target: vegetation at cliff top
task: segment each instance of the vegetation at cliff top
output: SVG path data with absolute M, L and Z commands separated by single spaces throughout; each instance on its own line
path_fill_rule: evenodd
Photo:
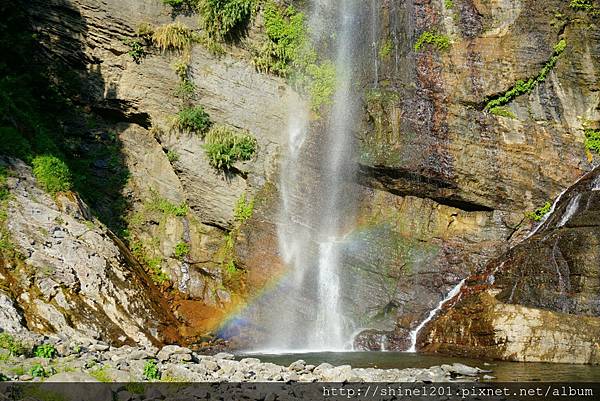
M 212 124 L 210 117 L 205 111 L 202 106 L 186 107 L 176 115 L 174 119 L 174 126 L 180 130 L 185 132 L 194 133 L 203 136 Z
M 513 87 L 501 95 L 488 100 L 484 109 L 489 111 L 500 106 L 503 106 L 509 103 L 517 97 L 530 92 L 540 83 L 545 81 L 548 75 L 555 66 L 560 56 L 564 51 L 567 45 L 566 41 L 562 39 L 554 46 L 554 50 L 552 56 L 545 64 L 541 71 L 536 76 L 531 78 L 526 81 L 518 80 Z
M 200 14 L 200 22 L 202 27 L 211 39 L 218 41 L 235 40 L 244 32 L 250 20 L 257 5 L 257 0 L 198 0 L 197 5 L 197 9 Z
M 526 213 L 526 217 L 534 221 L 538 222 L 542 220 L 544 216 L 550 212 L 552 205 L 552 203 L 548 201 L 541 207 L 532 212 Z
M 152 41 L 161 51 L 173 51 L 188 52 L 194 40 L 194 35 L 192 30 L 184 24 L 180 22 L 172 22 L 174 23 L 165 24 L 160 26 L 155 29 L 152 35 Z
M 600 154 L 600 130 L 596 129 L 584 129 L 585 141 L 585 148 L 590 151 L 593 151 Z
M 257 144 L 256 139 L 247 133 L 237 132 L 231 128 L 223 125 L 219 125 L 210 129 L 205 138 L 204 150 L 211 166 L 217 169 L 226 170 L 230 170 L 235 162 L 240 161 L 244 161 L 252 159 L 257 149 Z
M 414 46 L 414 50 L 418 52 L 426 45 L 430 45 L 440 51 L 447 50 L 450 46 L 450 40 L 448 36 L 429 31 L 424 31 L 419 37 L 416 42 Z
M 266 40 L 259 49 L 255 51 L 254 64 L 258 71 L 271 73 L 288 78 L 291 84 L 297 89 L 310 97 L 312 110 L 317 111 L 324 105 L 331 104 L 336 84 L 336 70 L 334 64 L 327 60 L 320 60 L 315 49 L 311 44 L 307 34 L 304 14 L 297 11 L 292 5 L 285 8 L 270 0 L 263 5 L 263 12 L 265 23 Z
M 445 8 L 450 9 L 454 6 L 453 0 L 444 0 L 444 4 Z

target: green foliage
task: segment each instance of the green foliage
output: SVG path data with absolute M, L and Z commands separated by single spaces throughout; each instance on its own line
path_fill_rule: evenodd
M 15 356 L 24 355 L 27 353 L 27 349 L 22 342 L 15 340 L 14 337 L 6 333 L 0 333 L 0 348 L 8 350 L 11 356 Z
M 414 51 L 420 51 L 426 44 L 432 46 L 438 50 L 441 51 L 447 50 L 450 46 L 450 40 L 448 36 L 429 31 L 424 31 L 419 37 L 416 42 L 414 46 Z
M 555 45 L 553 54 L 536 77 L 531 78 L 526 81 L 518 80 L 513 87 L 503 94 L 488 101 L 485 107 L 485 110 L 489 111 L 497 107 L 506 105 L 517 97 L 531 92 L 537 85 L 545 80 L 550 72 L 555 66 L 560 56 L 564 51 L 567 45 L 566 41 L 562 39 Z
M 174 255 L 177 259 L 182 260 L 184 260 L 189 254 L 190 250 L 190 246 L 187 242 L 181 241 L 176 244 L 176 245 L 174 249 Z
M 72 187 L 72 178 L 69 168 L 64 161 L 53 155 L 41 155 L 33 158 L 32 162 L 34 175 L 37 180 L 46 191 L 53 195 L 59 192 L 69 191 Z
M 265 23 L 265 32 L 268 39 L 263 45 L 254 59 L 254 63 L 259 71 L 273 73 L 280 76 L 288 76 L 293 63 L 299 58 L 299 53 L 302 47 L 306 45 L 307 38 L 304 20 L 305 20 L 304 14 L 299 12 L 292 6 L 283 9 L 271 0 L 266 3 L 264 7 L 263 12 Z
M 34 355 L 37 357 L 46 358 L 50 359 L 55 357 L 57 355 L 57 351 L 55 347 L 53 345 L 49 344 L 44 344 L 37 346 L 34 350 Z
M 576 10 L 580 10 L 589 11 L 593 9 L 593 7 L 592 0 L 571 0 L 570 5 L 570 7 Z
M 509 110 L 504 107 L 498 106 L 497 106 L 490 109 L 489 110 L 490 113 L 497 116 L 512 118 L 512 119 L 516 118 L 515 114 L 513 113 Z
M 315 49 L 309 42 L 305 24 L 305 17 L 303 13 L 297 12 L 293 6 L 283 8 L 273 1 L 269 0 L 264 6 L 263 10 L 267 40 L 256 53 L 253 61 L 255 66 L 258 70 L 289 78 L 293 86 L 301 92 L 310 96 L 312 110 L 316 111 L 324 105 L 331 105 L 336 83 L 336 68 L 330 61 L 319 62 Z
M 391 53 L 394 49 L 394 42 L 389 38 L 388 37 L 381 45 L 379 51 L 379 57 L 382 59 L 387 59 L 391 54 Z
M 245 29 L 251 18 L 256 5 L 256 0 L 199 0 L 197 8 L 201 16 L 200 21 L 202 27 L 206 32 L 210 39 L 221 42 L 227 40 L 232 40 L 237 38 Z
M 250 160 L 255 154 L 257 147 L 256 139 L 247 133 L 240 133 L 226 126 L 219 125 L 212 128 L 206 135 L 204 149 L 207 157 L 211 166 L 217 169 L 228 170 L 232 167 L 235 162 Z
M 445 8 L 450 9 L 454 6 L 453 0 L 444 0 L 444 4 Z
M 538 222 L 542 220 L 544 216 L 550 212 L 552 206 L 551 202 L 546 202 L 543 206 L 539 208 L 532 212 L 526 213 L 526 217 L 534 221 Z
M 234 261 L 232 260 L 225 264 L 225 271 L 230 275 L 234 275 L 239 272 L 239 271 Z
M 179 156 L 177 152 L 173 150 L 168 150 L 167 155 L 166 153 L 167 158 L 170 163 L 174 163 L 178 161 L 179 160 Z
M 600 130 L 590 129 L 584 129 L 585 141 L 585 148 L 590 151 L 593 151 L 600 154 Z
M 157 361 L 151 360 L 147 362 L 146 362 L 144 366 L 143 375 L 146 380 L 159 380 L 161 375 L 156 362 Z
M 209 129 L 212 124 L 210 117 L 201 105 L 192 107 L 185 108 L 176 115 L 174 121 L 174 126 L 182 131 L 202 135 Z
M 41 364 L 36 364 L 30 369 L 29 374 L 34 377 L 38 377 L 43 378 L 48 377 L 55 373 L 53 368 L 47 368 L 49 369 L 44 368 Z
M 139 64 L 144 57 L 146 56 L 146 52 L 144 44 L 138 39 L 126 39 L 123 41 L 125 45 L 129 46 L 130 50 L 128 51 L 128 55 L 131 56 L 135 63 Z
M 308 90 L 311 100 L 311 107 L 313 111 L 317 111 L 324 105 L 330 105 L 332 102 L 332 98 L 335 92 L 336 84 L 336 69 L 333 63 L 329 61 L 319 64 L 312 64 L 306 67 L 306 72 L 310 78 L 310 83 L 308 86 Z
M 243 223 L 251 217 L 253 213 L 254 205 L 254 199 L 247 200 L 246 194 L 243 194 L 236 203 L 234 213 L 234 219 L 240 223 Z
M 9 380 L 9 378 L 5 375 L 2 373 L 0 373 L 0 382 L 10 381 Z
M 172 22 L 174 23 L 165 24 L 160 26 L 155 29 L 152 35 L 152 41 L 157 47 L 163 51 L 172 51 L 187 52 L 189 51 L 194 40 L 194 35 L 191 29 L 181 22 Z
M 180 204 L 175 204 L 166 199 L 162 198 L 156 191 L 152 191 L 152 197 L 146 206 L 150 211 L 157 211 L 167 216 L 176 216 L 181 217 L 186 216 L 188 211 L 188 206 L 184 201 Z

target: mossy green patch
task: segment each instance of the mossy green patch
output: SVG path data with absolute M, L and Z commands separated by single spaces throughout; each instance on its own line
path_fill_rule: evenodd
M 553 53 L 540 72 L 534 77 L 530 78 L 526 81 L 522 80 L 518 80 L 512 88 L 500 95 L 487 100 L 485 107 L 485 111 L 490 111 L 504 105 L 508 104 L 517 97 L 531 92 L 538 84 L 545 81 L 548 75 L 556 65 L 560 56 L 566 48 L 567 44 L 566 40 L 562 39 L 554 46 Z
M 584 143 L 585 147 L 588 151 L 592 151 L 600 155 L 600 130 L 594 129 L 585 129 L 584 131 L 585 139 Z
M 429 31 L 424 31 L 419 37 L 416 42 L 414 46 L 414 50 L 418 52 L 423 49 L 426 44 L 440 51 L 447 50 L 450 46 L 450 40 L 448 36 L 440 34 L 435 32 Z

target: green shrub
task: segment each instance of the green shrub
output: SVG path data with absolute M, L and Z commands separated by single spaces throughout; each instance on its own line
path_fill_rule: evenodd
M 531 92 L 537 85 L 545 80 L 550 72 L 555 66 L 560 56 L 564 51 L 567 45 L 566 41 L 562 38 L 553 48 L 553 54 L 536 77 L 531 78 L 526 81 L 518 80 L 513 87 L 503 94 L 488 101 L 485 107 L 485 110 L 489 111 L 497 107 L 506 105 L 517 97 Z
M 6 333 L 0 333 L 0 348 L 5 349 L 9 351 L 10 355 L 15 356 L 24 355 L 27 353 L 27 349 L 22 342 L 15 340 L 14 337 Z
M 160 379 L 160 372 L 157 365 L 156 361 L 152 360 L 146 362 L 144 366 L 143 375 L 145 379 L 150 380 L 156 380 Z
M 167 155 L 166 153 L 167 158 L 170 163 L 174 163 L 178 161 L 179 160 L 179 156 L 177 152 L 173 150 L 168 150 Z
M 551 202 L 546 202 L 543 206 L 539 208 L 532 212 L 527 213 L 526 216 L 527 217 L 532 220 L 538 222 L 542 220 L 544 216 L 550 212 L 552 206 Z
M 445 8 L 450 9 L 454 6 L 453 0 L 444 0 L 444 4 Z
M 307 38 L 304 20 L 304 14 L 297 12 L 293 6 L 283 9 L 271 0 L 265 4 L 263 12 L 265 24 L 265 31 L 268 40 L 263 45 L 254 59 L 254 63 L 259 71 L 267 72 L 282 76 L 288 76 L 291 66 L 298 58 L 300 49 L 307 44 Z
M 229 170 L 236 161 L 244 161 L 249 160 L 254 156 L 257 146 L 256 140 L 251 135 L 244 133 L 239 133 L 228 127 L 224 126 L 215 126 L 206 135 L 204 149 L 207 157 L 211 166 L 217 169 Z
M 49 344 L 43 344 L 38 346 L 37 346 L 34 351 L 34 355 L 37 357 L 46 358 L 50 359 L 55 357 L 57 355 L 57 351 L 55 347 L 53 345 Z
M 212 123 L 208 114 L 201 105 L 182 109 L 176 116 L 174 120 L 174 126 L 180 130 L 186 132 L 194 133 L 202 135 L 209 129 Z
M 187 242 L 181 241 L 176 244 L 176 245 L 174 249 L 174 255 L 177 259 L 182 260 L 184 260 L 189 254 L 190 250 L 190 246 Z
M 162 0 L 162 3 L 166 5 L 168 5 L 172 7 L 177 7 L 182 6 L 188 2 L 187 0 Z
M 2 373 L 0 373 L 0 382 L 10 381 L 9 380 L 9 378 L 5 375 Z
M 194 35 L 191 29 L 179 21 L 173 23 L 165 24 L 160 26 L 155 29 L 152 35 L 152 40 L 155 45 L 163 51 L 189 51 L 194 40 Z
M 414 51 L 419 51 L 427 44 L 432 46 L 440 51 L 447 50 L 450 46 L 450 42 L 449 38 L 445 35 L 438 34 L 434 32 L 428 31 L 424 31 L 419 37 L 416 42 L 414 46 Z
M 72 187 L 72 178 L 68 166 L 60 159 L 55 156 L 49 155 L 40 155 L 32 159 L 33 170 L 33 174 L 42 187 L 48 192 L 52 194 L 59 192 L 69 191 Z
M 36 364 L 30 369 L 29 374 L 34 377 L 38 377 L 43 378 L 48 377 L 55 373 L 54 369 L 52 368 L 45 369 L 41 364 Z
M 198 10 L 201 16 L 200 19 L 201 26 L 212 40 L 221 41 L 235 39 L 246 27 L 250 20 L 256 5 L 254 0 L 199 0 L 198 5 Z
M 122 41 L 125 45 L 129 46 L 130 50 L 128 51 L 128 55 L 131 56 L 135 63 L 139 64 L 144 57 L 146 56 L 146 52 L 144 44 L 138 39 L 126 39 Z
M 254 205 L 254 199 L 247 200 L 246 195 L 247 194 L 243 194 L 236 203 L 234 213 L 234 219 L 240 223 L 243 223 L 251 217 L 253 213 Z
M 600 130 L 588 129 L 584 129 L 585 139 L 585 148 L 590 151 L 593 151 L 600 154 Z

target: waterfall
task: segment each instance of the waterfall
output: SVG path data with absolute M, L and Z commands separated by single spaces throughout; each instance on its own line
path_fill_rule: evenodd
M 372 11 L 362 0 L 312 0 L 308 28 L 312 40 L 316 47 L 325 51 L 322 58 L 333 60 L 336 72 L 336 88 L 329 111 L 321 110 L 319 124 L 310 124 L 311 113 L 303 103 L 290 97 L 286 147 L 283 157 L 279 184 L 281 201 L 277 227 L 279 248 L 287 272 L 265 302 L 256 307 L 258 311 L 253 323 L 262 330 L 254 351 L 270 352 L 337 351 L 347 349 L 353 329 L 351 319 L 345 316 L 343 296 L 343 273 L 342 264 L 346 233 L 352 229 L 356 212 L 356 196 L 351 188 L 355 179 L 355 127 L 359 124 L 361 89 L 356 83 L 363 68 L 359 53 L 371 51 L 368 17 Z
M 425 326 L 428 323 L 433 319 L 442 308 L 445 304 L 455 297 L 460 291 L 464 284 L 467 279 L 463 279 L 452 289 L 444 299 L 440 301 L 436 307 L 432 310 L 430 312 L 427 318 L 420 323 L 414 330 L 410 332 L 411 347 L 406 352 L 416 352 L 416 346 L 417 338 L 419 333 Z
M 565 212 L 561 218 L 557 226 L 559 228 L 564 226 L 573 216 L 577 211 L 579 207 L 579 202 L 582 194 L 578 194 L 570 200 L 568 204 Z

